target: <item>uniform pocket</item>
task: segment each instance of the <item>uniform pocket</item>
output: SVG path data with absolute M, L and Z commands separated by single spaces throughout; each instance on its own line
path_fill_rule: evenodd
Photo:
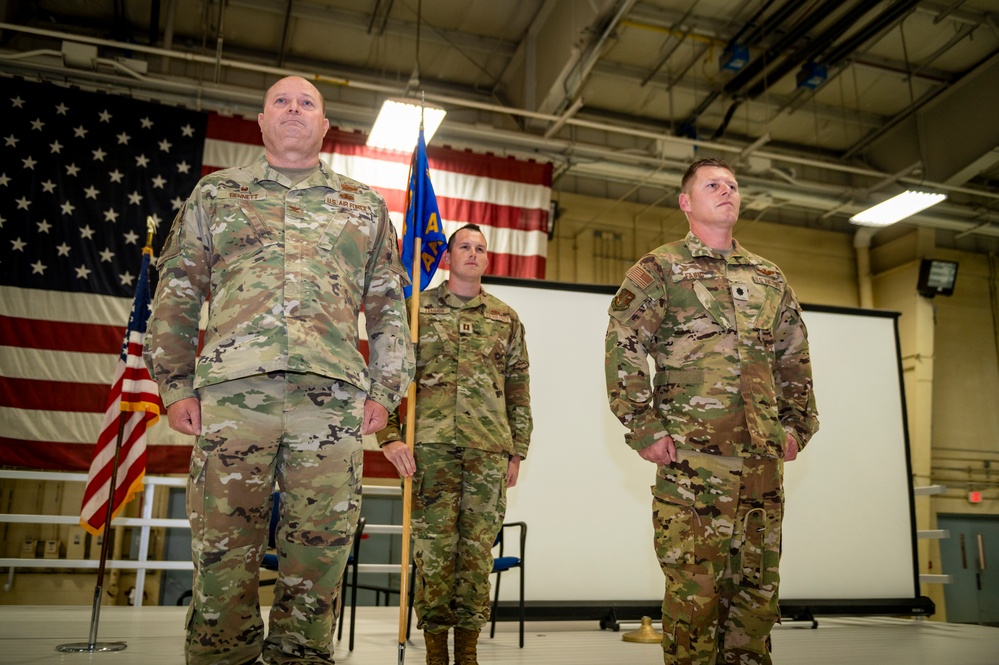
M 256 254 L 265 246 L 274 244 L 276 240 L 270 232 L 267 225 L 254 205 L 240 202 L 225 202 L 218 206 L 217 219 L 211 226 L 213 252 L 211 261 L 213 268 L 222 269 L 236 265 Z
M 694 563 L 693 531 L 694 507 L 673 496 L 660 495 L 653 491 L 653 520 L 656 555 L 662 566 L 690 565 Z

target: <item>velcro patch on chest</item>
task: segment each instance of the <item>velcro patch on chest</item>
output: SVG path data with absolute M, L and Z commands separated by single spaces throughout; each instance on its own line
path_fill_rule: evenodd
M 329 205 L 346 209 L 365 212 L 371 212 L 371 206 L 351 200 L 345 200 L 345 197 L 339 195 L 335 196 L 331 194 L 327 194 L 324 198 L 325 203 Z M 347 195 L 352 199 L 355 198 L 351 195 Z
M 248 186 L 231 187 L 219 186 L 219 198 L 226 198 L 244 200 L 260 200 L 266 197 L 266 192 L 261 191 L 251 192 Z
M 753 276 L 753 282 L 779 290 L 781 289 L 781 281 L 776 276 L 772 277 L 769 277 L 758 274 Z

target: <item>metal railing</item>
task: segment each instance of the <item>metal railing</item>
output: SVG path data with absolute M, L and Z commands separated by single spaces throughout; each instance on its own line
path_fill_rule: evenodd
M 107 569 L 136 570 L 134 603 L 141 607 L 147 570 L 194 570 L 191 561 L 149 559 L 149 546 L 152 528 L 191 529 L 187 519 L 153 518 L 155 490 L 159 487 L 186 487 L 187 479 L 183 477 L 146 476 L 140 517 L 119 517 L 112 520 L 111 527 L 130 527 L 139 529 L 138 551 L 135 559 L 107 559 Z M 98 569 L 100 561 L 94 559 L 36 558 L 4 557 L 0 559 L 0 568 L 8 568 L 7 591 L 12 587 L 16 568 Z M 87 473 L 0 470 L 0 479 L 69 482 L 87 482 Z M 4 514 L 0 514 L 0 523 L 21 524 L 80 525 L 80 515 Z M 366 564 L 360 563 L 357 571 L 364 573 L 398 573 L 398 564 Z M 363 486 L 365 496 L 401 496 L 401 489 L 397 487 Z M 367 534 L 402 534 L 401 525 L 368 524 L 364 529 Z

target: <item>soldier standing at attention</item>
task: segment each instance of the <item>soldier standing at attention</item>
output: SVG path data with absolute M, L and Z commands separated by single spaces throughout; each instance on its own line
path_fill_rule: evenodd
M 401 289 L 409 281 L 399 259 L 397 241 L 382 198 L 369 187 L 330 171 L 318 158 L 329 125 L 320 92 L 303 78 L 288 76 L 268 89 L 258 119 L 266 154 L 251 166 L 220 171 L 203 178 L 178 214 L 161 256 L 147 352 L 172 429 L 196 436 L 187 488 L 187 509 L 192 531 L 194 586 L 187 622 L 186 662 L 193 665 L 232 665 L 262 661 L 270 664 L 331 663 L 334 603 L 361 506 L 362 434 L 380 430 L 411 381 L 414 362 Z M 258 574 L 266 550 L 274 485 L 281 494 L 276 537 L 279 567 L 266 641 L 258 601 Z M 358 349 L 358 313 L 364 306 L 371 361 L 366 365 Z M 198 354 L 199 312 L 209 302 L 203 349 Z
M 745 250 L 731 235 L 741 207 L 738 186 L 731 168 L 720 159 L 702 159 L 692 164 L 683 176 L 679 204 L 691 227 L 684 240 L 662 246 L 642 258 L 628 272 L 609 309 L 610 320 L 606 338 L 606 379 L 611 409 L 627 428 L 626 441 L 644 459 L 658 465 L 652 509 L 656 552 L 666 581 L 662 610 L 664 664 L 721 663 L 770 664 L 770 631 L 779 618 L 778 594 L 781 524 L 783 513 L 782 464 L 793 459 L 818 428 L 806 332 L 797 299 L 776 265 Z M 655 361 L 655 374 L 650 386 L 647 355 Z
M 415 458 L 402 440 L 396 415 L 390 416 L 389 426 L 377 435 L 386 457 L 403 477 L 413 476 L 412 547 L 418 573 L 414 604 L 427 645 L 427 665 L 448 665 L 448 631 L 454 627 L 455 665 L 477 665 L 476 645 L 480 629 L 489 620 L 489 578 L 493 562 L 491 548 L 505 516 L 507 488 L 516 485 L 521 460 L 526 457 L 532 429 L 529 388 L 529 365 L 524 328 L 514 310 L 482 289 L 480 280 L 487 267 L 486 241 L 478 226 L 469 223 L 451 235 L 443 259 L 450 264 L 450 279 L 421 297 L 416 377 L 417 384 Z

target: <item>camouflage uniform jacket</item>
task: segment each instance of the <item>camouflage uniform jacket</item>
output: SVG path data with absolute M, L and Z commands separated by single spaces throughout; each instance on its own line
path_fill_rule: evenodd
M 399 259 L 397 240 L 382 198 L 368 186 L 330 171 L 326 165 L 295 187 L 262 158 L 252 166 L 222 170 L 202 178 L 176 218 L 159 260 L 159 279 L 150 325 L 146 362 L 152 366 L 165 405 L 195 395 L 195 388 L 272 371 L 309 372 L 350 383 L 391 411 L 399 403 L 411 379 L 414 361 L 401 288 L 409 281 Z M 366 365 L 359 349 L 358 314 L 364 307 L 371 362 Z M 199 313 L 205 300 L 209 303 L 203 350 L 198 355 Z
M 628 429 L 626 441 L 638 451 L 669 434 L 677 446 L 716 455 L 783 458 L 787 431 L 793 434 L 802 448 L 818 428 L 807 336 L 798 302 L 778 266 L 743 249 L 737 242 L 728 258 L 706 246 L 691 232 L 681 241 L 663 245 L 641 259 L 628 272 L 609 309 L 610 321 L 606 337 L 606 377 L 611 409 Z M 655 375 L 650 386 L 647 355 L 654 359 Z
M 437 443 L 526 457 L 533 425 L 530 404 L 529 379 L 529 361 L 523 325 L 512 308 L 484 291 L 466 303 L 449 291 L 446 283 L 421 295 L 416 377 L 417 386 L 416 443 Z M 378 433 L 379 443 L 402 439 L 397 414 L 392 413 L 388 426 Z

